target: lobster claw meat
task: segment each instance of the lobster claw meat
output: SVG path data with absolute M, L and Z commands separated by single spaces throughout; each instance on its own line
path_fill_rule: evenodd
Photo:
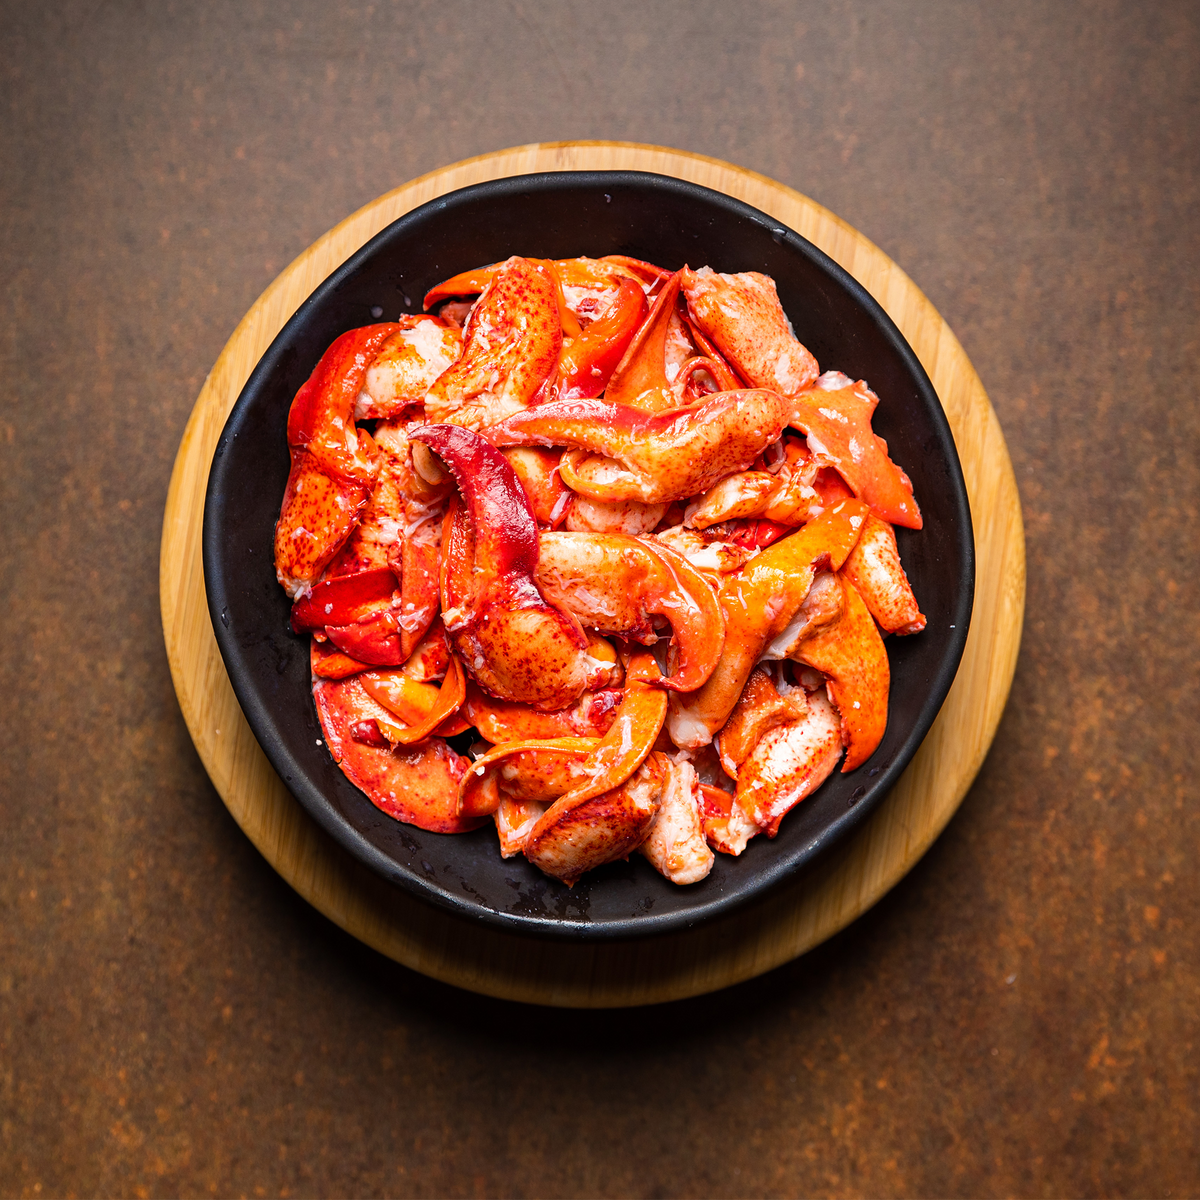
M 515 256 L 500 267 L 473 308 L 466 327 L 463 356 L 438 377 L 425 395 L 425 411 L 427 419 L 475 428 L 492 424 L 528 406 L 558 364 L 563 339 L 556 282 L 544 267 Z
M 665 774 L 664 784 L 658 813 L 638 849 L 657 871 L 672 882 L 681 885 L 695 883 L 706 877 L 713 866 L 714 856 L 706 841 L 700 804 L 699 783 L 694 768 L 687 762 L 673 763 L 665 754 L 655 753 Z
M 723 646 L 724 620 L 713 589 L 684 558 L 664 544 L 620 534 L 542 532 L 539 539 L 540 549 L 536 580 L 544 598 L 575 615 L 583 626 L 649 643 L 658 639 L 651 617 L 663 617 L 672 627 L 674 671 L 661 684 L 672 691 L 691 691 L 701 686 L 714 670 Z
M 681 282 L 690 317 L 752 386 L 771 389 L 790 398 L 811 385 L 819 373 L 816 359 L 795 337 L 780 303 L 773 280 L 759 273 L 719 274 L 704 266 L 695 272 L 685 267 Z
M 545 602 L 534 581 L 538 558 L 538 530 L 525 491 L 504 456 L 476 433 L 456 425 L 428 425 L 413 429 L 409 434 L 440 456 L 453 473 L 466 506 L 449 519 L 450 538 L 443 538 L 442 617 L 451 643 L 474 680 L 493 695 L 546 710 L 561 709 L 576 700 L 588 684 L 590 659 L 587 639 L 577 619 Z
M 399 328 L 392 323 L 348 331 L 332 343 L 292 402 L 287 423 L 287 437 L 291 459 L 289 476 L 273 538 L 277 579 L 292 598 L 316 581 L 351 533 L 371 495 L 379 468 L 379 455 L 369 434 L 356 429 L 352 415 L 365 375 L 381 346 Z
M 624 858 L 643 843 L 655 822 L 663 787 L 664 765 L 670 765 L 665 755 L 654 754 L 638 765 L 628 778 L 613 788 L 600 793 L 561 797 L 538 819 L 524 840 L 523 851 L 530 862 L 546 873 L 571 886 L 588 870 Z
M 650 504 L 685 499 L 707 489 L 730 472 L 746 469 L 779 434 L 786 424 L 791 402 L 766 389 L 719 393 L 691 407 L 652 413 L 602 400 L 558 401 L 521 412 L 483 432 L 489 441 L 498 446 L 539 445 L 576 447 L 577 452 L 565 454 L 559 471 L 570 489 L 595 499 L 610 501 L 635 500 Z
M 847 752 L 842 772 L 852 771 L 868 759 L 882 740 L 887 723 L 890 665 L 882 639 L 867 607 L 852 583 L 839 572 L 838 581 L 844 592 L 845 600 L 840 619 L 801 641 L 791 655 L 795 659 L 824 673 L 828 678 L 827 691 L 841 718 L 841 736 Z
M 657 684 L 661 675 L 653 656 L 643 650 L 630 655 L 626 664 L 626 689 L 611 729 L 600 739 L 565 738 L 508 743 L 497 747 L 474 763 L 460 785 L 460 813 L 494 812 L 503 791 L 517 799 L 540 802 L 553 798 L 553 803 L 538 820 L 524 844 L 525 855 L 541 869 L 570 884 L 590 868 L 626 855 L 642 841 L 655 815 L 662 782 L 662 767 L 646 764 L 666 715 L 666 695 Z
M 856 542 L 869 510 L 859 501 L 848 499 L 763 551 L 723 584 L 719 598 L 725 618 L 726 638 L 721 657 L 710 679 L 694 693 L 672 695 L 668 729 L 676 745 L 692 748 L 707 745 L 730 716 L 755 665 L 770 642 L 784 633 L 796 618 L 807 595 L 819 565 L 840 568 Z
M 873 432 L 870 421 L 879 399 L 862 380 L 855 383 L 837 372 L 829 372 L 818 381 L 817 386 L 794 397 L 789 423 L 806 434 L 811 449 L 829 460 L 857 497 L 871 506 L 879 516 L 892 524 L 915 529 L 922 529 L 922 521 L 909 478 L 889 457 L 886 443 Z

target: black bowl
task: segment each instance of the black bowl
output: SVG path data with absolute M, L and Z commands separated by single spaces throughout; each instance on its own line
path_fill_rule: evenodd
M 937 396 L 915 355 L 882 309 L 858 283 L 814 246 L 763 213 L 724 195 L 671 178 L 636 172 L 577 172 L 516 177 L 470 187 L 432 201 L 391 224 L 330 276 L 296 312 L 265 353 L 234 406 L 214 455 L 206 499 L 203 540 L 206 591 L 216 637 L 238 700 L 267 757 L 303 806 L 351 855 L 417 897 L 498 929 L 575 939 L 633 938 L 690 927 L 764 895 L 858 825 L 888 792 L 925 736 L 954 678 L 965 641 L 974 588 L 973 539 L 969 508 L 954 442 Z M 612 253 L 634 256 L 674 269 L 687 263 L 726 272 L 757 270 L 772 276 L 798 336 L 822 365 L 868 381 L 881 398 L 873 426 L 912 479 L 925 521 L 923 532 L 898 531 L 901 553 L 929 627 L 918 636 L 887 639 L 892 675 L 889 722 L 883 742 L 866 765 L 848 775 L 837 773 L 785 819 L 777 839 L 756 838 L 738 859 L 720 854 L 707 880 L 681 888 L 658 876 L 640 856 L 591 872 L 571 890 L 518 858 L 502 860 L 491 827 L 456 837 L 425 832 L 384 816 L 345 778 L 324 745 L 310 691 L 308 638 L 289 633 L 289 602 L 274 577 L 271 541 L 290 464 L 284 429 L 291 400 L 330 343 L 345 330 L 419 310 L 426 289 L 455 273 L 516 254 L 549 259 Z

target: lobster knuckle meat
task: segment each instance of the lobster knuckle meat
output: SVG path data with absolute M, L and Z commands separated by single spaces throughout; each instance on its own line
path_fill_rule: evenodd
M 501 796 L 494 812 L 494 817 L 502 858 L 509 858 L 521 853 L 528 836 L 548 806 L 539 802 Z
M 527 835 L 523 847 L 527 859 L 544 872 L 571 886 L 587 871 L 610 862 L 625 858 L 642 844 L 659 811 L 659 798 L 663 789 L 663 756 L 655 754 L 643 762 L 629 778 L 610 790 L 594 795 L 560 797 L 546 810 Z
M 890 524 L 871 513 L 868 518 L 860 539 L 843 567 L 843 575 L 853 584 L 881 629 L 888 633 L 905 635 L 919 632 L 925 628 L 926 618 L 921 613 L 900 559 L 894 531 Z
M 828 692 L 841 717 L 842 736 L 847 752 L 842 772 L 852 771 L 866 761 L 878 746 L 886 730 L 890 681 L 890 666 L 885 647 L 871 614 L 854 586 L 843 574 L 839 574 L 839 584 L 844 589 L 845 603 L 840 619 L 802 641 L 791 655 L 798 661 L 824 673 L 828 678 Z
M 673 696 L 667 728 L 676 744 L 689 749 L 707 745 L 729 717 L 753 669 L 769 642 L 787 629 L 806 598 L 819 565 L 840 568 L 856 542 L 868 510 L 861 502 L 848 499 L 763 551 L 723 584 L 719 598 L 726 629 L 724 648 L 712 676 L 694 694 Z
M 818 788 L 832 772 L 842 754 L 842 735 L 837 712 L 820 690 L 809 696 L 807 711 L 803 717 L 772 728 L 761 737 L 740 770 L 737 781 L 736 802 L 759 829 L 774 837 L 784 816 L 801 801 Z
M 417 427 L 409 433 L 440 455 L 453 473 L 466 505 L 449 524 L 450 536 L 444 549 L 442 579 L 443 620 L 452 645 L 477 683 L 499 698 L 525 702 L 544 710 L 561 709 L 575 700 L 587 686 L 590 659 L 585 635 L 577 620 L 544 601 L 533 579 L 538 559 L 538 531 L 525 491 L 503 455 L 472 431 L 451 424 Z
M 760 832 L 759 828 L 747 815 L 737 802 L 735 795 L 715 786 L 701 783 L 699 790 L 700 813 L 704 835 L 710 846 L 717 851 L 735 856 L 739 855 L 744 851 L 749 840 Z
M 694 768 L 688 762 L 674 763 L 665 755 L 655 754 L 666 777 L 658 812 L 644 840 L 638 848 L 658 872 L 674 883 L 682 885 L 698 882 L 709 874 L 715 860 L 705 836 L 699 801 L 699 784 Z
M 740 766 L 748 757 L 764 733 L 781 724 L 800 719 L 808 708 L 803 688 L 794 689 L 782 697 L 766 671 L 756 668 L 751 674 L 732 713 L 720 732 L 718 742 L 721 766 L 730 777 L 736 781 Z
M 568 446 L 587 454 L 566 453 L 560 469 L 565 483 L 574 490 L 597 500 L 637 500 L 647 504 L 686 499 L 706 490 L 729 473 L 746 469 L 768 445 L 777 440 L 787 421 L 789 402 L 775 392 L 760 389 L 719 393 L 693 406 L 651 413 L 601 400 L 550 403 L 519 413 L 484 432 L 489 441 L 498 446 L 531 445 Z
M 715 668 L 723 642 L 723 617 L 712 588 L 682 557 L 663 545 L 623 534 L 541 533 L 536 583 L 547 600 L 574 614 L 583 625 L 607 634 L 618 634 L 646 643 L 657 639 L 652 617 L 663 617 L 672 627 L 676 669 L 662 684 L 672 690 L 690 691 L 702 685 Z
M 425 395 L 426 419 L 477 428 L 493 424 L 527 406 L 557 366 L 562 345 L 562 333 L 555 280 L 545 268 L 515 256 L 500 267 L 473 308 L 466 327 L 463 356 L 436 380 Z
M 431 315 L 403 315 L 397 323 L 397 331 L 386 340 L 366 373 L 363 388 L 356 400 L 354 414 L 356 420 L 395 418 L 410 407 L 421 404 L 428 389 L 463 353 L 463 339 L 458 327 Z
M 667 373 L 669 341 L 678 344 L 678 332 L 682 327 L 675 314 L 680 277 L 677 271 L 664 282 L 645 320 L 637 330 L 613 374 L 605 393 L 609 402 L 651 412 L 678 407 Z M 690 349 L 685 342 L 676 371 Z
M 809 351 L 796 339 L 780 303 L 774 281 L 761 273 L 719 274 L 706 267 L 693 271 L 686 267 L 682 273 L 682 289 L 687 301 L 689 316 L 752 386 L 770 388 L 790 398 L 812 384 L 818 374 L 817 362 Z

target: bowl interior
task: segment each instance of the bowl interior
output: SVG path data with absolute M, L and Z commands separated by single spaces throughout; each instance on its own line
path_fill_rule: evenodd
M 568 938 L 630 938 L 687 927 L 760 897 L 856 826 L 887 793 L 931 726 L 954 677 L 966 638 L 974 584 L 973 542 L 968 504 L 953 439 L 932 384 L 888 316 L 854 280 L 808 242 L 764 214 L 721 194 L 671 178 L 631 172 L 584 172 L 517 177 L 471 187 L 430 202 L 392 224 L 330 276 L 296 312 L 256 367 L 228 419 L 213 460 L 204 514 L 204 575 L 216 638 L 240 704 L 269 760 L 301 803 L 346 850 L 393 883 L 432 903 L 509 931 Z M 707 265 L 720 272 L 759 271 L 772 275 L 797 335 L 822 365 L 867 381 L 881 398 L 873 426 L 910 477 L 926 523 L 922 532 L 897 531 L 901 554 L 929 627 L 919 636 L 887 639 L 892 675 L 889 722 L 883 742 L 867 765 L 848 775 L 836 774 L 785 818 L 776 840 L 754 839 L 739 859 L 719 854 L 711 875 L 700 884 L 677 888 L 638 857 L 596 870 L 569 889 L 518 858 L 502 860 L 491 827 L 457 837 L 428 833 L 385 817 L 344 777 L 325 747 L 310 693 L 308 640 L 289 633 L 289 602 L 274 577 L 271 539 L 290 465 L 284 429 L 291 400 L 330 343 L 348 329 L 420 310 L 425 290 L 457 272 L 516 254 L 548 258 L 628 254 L 671 268 Z

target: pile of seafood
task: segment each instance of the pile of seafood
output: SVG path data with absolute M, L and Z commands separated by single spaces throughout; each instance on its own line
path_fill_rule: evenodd
M 624 256 L 547 261 L 516 257 L 448 279 L 425 296 L 425 313 L 346 332 L 332 344 L 293 401 L 286 428 L 292 463 L 275 535 L 276 576 L 293 601 L 291 629 L 311 636 L 312 691 L 327 746 L 347 777 L 384 813 L 427 830 L 453 834 L 494 822 L 503 856 L 519 855 L 570 886 L 588 870 L 637 852 L 679 885 L 705 878 L 717 852 L 740 855 L 759 832 L 774 838 L 784 816 L 833 772 L 857 770 L 877 748 L 886 728 L 890 674 L 883 636 L 917 634 L 925 624 L 899 558 L 893 526 L 922 527 L 911 484 L 870 425 L 878 399 L 865 383 L 820 367 L 794 334 L 769 276 L 684 269 L 673 272 Z

